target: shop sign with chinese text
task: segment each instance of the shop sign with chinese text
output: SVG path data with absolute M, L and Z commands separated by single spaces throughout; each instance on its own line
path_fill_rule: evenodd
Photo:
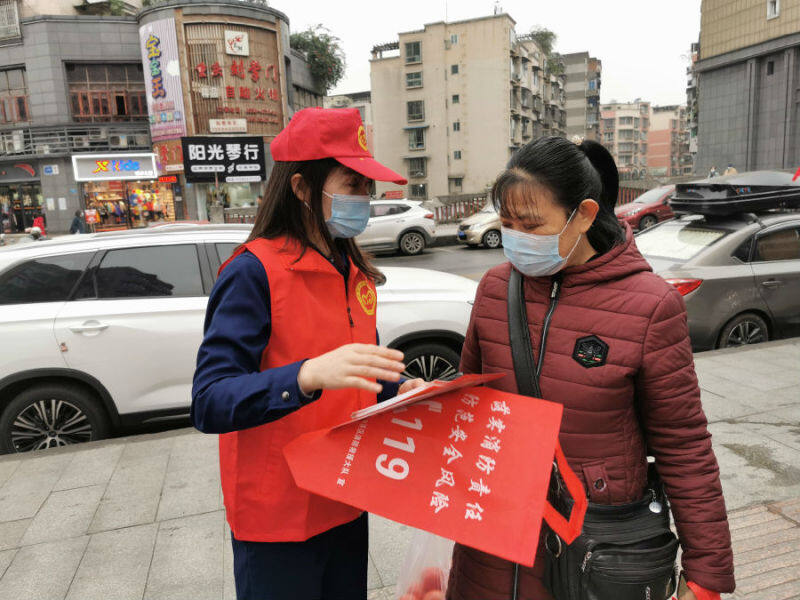
M 216 181 L 229 183 L 242 182 L 255 182 L 264 180 L 266 175 L 264 143 L 262 137 L 238 137 L 182 137 L 184 171 L 187 182 L 212 182 Z
M 220 131 L 218 121 L 245 120 L 247 129 L 239 131 L 266 136 L 275 136 L 283 127 L 283 104 L 281 74 L 281 57 L 278 50 L 278 40 L 276 32 L 266 27 L 253 27 L 241 26 L 234 30 L 227 30 L 223 24 L 209 24 L 187 23 L 185 29 L 189 50 L 187 54 L 195 127 L 197 133 L 234 132 L 230 130 Z M 217 49 L 216 53 L 196 53 L 191 49 L 200 44 L 213 44 Z
M 209 119 L 209 129 L 211 133 L 247 133 L 247 123 L 246 119 Z
M 179 56 L 174 19 L 169 18 L 142 25 L 139 30 L 140 42 L 146 88 L 146 94 L 152 141 L 156 141 L 179 138 L 186 135 L 186 128 L 180 70 Z
M 153 144 L 153 149 L 156 156 L 156 160 L 159 174 L 183 172 L 183 151 L 180 139 L 157 142 Z
M 297 485 L 309 491 L 456 541 L 500 557 L 531 566 L 536 553 L 542 520 L 546 515 L 546 499 L 563 407 L 559 404 L 511 394 L 484 387 L 470 387 L 433 397 L 339 427 L 305 434 L 289 444 L 284 452 Z M 582 515 L 579 523 L 572 522 L 572 539 L 580 530 Z

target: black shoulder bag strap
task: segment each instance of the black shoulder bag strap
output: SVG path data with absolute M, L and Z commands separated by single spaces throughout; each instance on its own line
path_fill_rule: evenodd
M 520 272 L 512 267 L 509 278 L 507 303 L 508 309 L 508 321 L 510 345 L 515 375 L 519 394 L 534 397 L 540 397 L 539 383 L 536 378 L 533 352 L 528 323 L 523 278 Z
M 507 298 L 509 338 L 514 371 L 519 394 L 534 397 L 540 397 L 539 385 L 536 379 L 533 353 L 527 316 L 523 278 L 520 272 L 512 267 L 510 273 Z M 512 600 L 518 599 L 519 564 L 514 564 L 514 574 Z

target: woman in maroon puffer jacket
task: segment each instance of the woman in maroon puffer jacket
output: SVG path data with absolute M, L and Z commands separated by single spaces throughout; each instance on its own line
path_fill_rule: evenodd
M 678 291 L 655 274 L 637 249 L 629 228 L 623 230 L 612 212 L 618 192 L 618 173 L 612 157 L 602 145 L 588 141 L 577 145 L 563 138 L 547 137 L 532 142 L 516 152 L 491 192 L 502 220 L 504 249 L 509 261 L 490 270 L 480 283 L 462 355 L 461 370 L 466 373 L 509 373 L 490 386 L 517 393 L 508 335 L 507 286 L 512 267 L 523 273 L 529 327 L 543 398 L 564 404 L 560 441 L 571 467 L 583 481 L 592 503 L 623 504 L 639 500 L 645 492 L 647 454 L 653 455 L 668 495 L 683 552 L 682 563 L 689 588 L 680 600 L 709 599 L 734 590 L 733 561 L 725 504 L 693 363 L 684 303 Z M 449 600 L 508 600 L 512 595 L 516 568 L 511 562 L 456 544 L 447 596 Z M 519 567 L 516 596 L 521 600 L 550 600 L 542 582 L 545 557 L 541 542 L 533 569 Z

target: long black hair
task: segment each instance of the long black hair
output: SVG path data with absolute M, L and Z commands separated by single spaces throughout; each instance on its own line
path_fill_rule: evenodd
M 285 236 L 298 241 L 301 246 L 301 257 L 313 246 L 305 225 L 308 210 L 300 199 L 294 193 L 291 182 L 293 175 L 300 174 L 310 194 L 311 219 L 329 247 L 334 251 L 334 261 L 338 262 L 342 254 L 350 258 L 359 270 L 377 283 L 381 283 L 384 278 L 383 274 L 371 264 L 368 256 L 363 253 L 352 238 L 332 238 L 325 223 L 322 194 L 323 187 L 330 173 L 337 168 L 347 169 L 333 158 L 326 158 L 317 160 L 291 162 L 279 161 L 274 164 L 262 203 L 258 208 L 253 228 L 247 242 L 260 238 L 272 239 Z
M 552 192 L 557 203 L 570 215 L 586 199 L 591 198 L 599 203 L 599 211 L 587 234 L 588 241 L 597 252 L 604 253 L 625 240 L 625 234 L 614 213 L 619 187 L 619 175 L 613 158 L 606 148 L 599 143 L 589 140 L 576 144 L 564 138 L 551 136 L 538 139 L 527 144 L 514 153 L 507 165 L 506 170 L 498 178 L 492 188 L 492 201 L 497 211 L 504 217 L 514 216 L 515 208 L 509 200 L 512 196 L 512 190 L 521 184 L 527 186 L 541 185 Z

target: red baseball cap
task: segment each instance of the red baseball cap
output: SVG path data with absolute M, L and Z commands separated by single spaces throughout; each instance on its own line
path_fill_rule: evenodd
M 367 148 L 366 134 L 358 109 L 306 108 L 295 113 L 286 127 L 275 137 L 270 145 L 271 155 L 275 161 L 303 161 L 333 158 L 343 165 L 373 180 L 391 182 L 401 185 L 407 184 L 407 179 L 375 160 Z

